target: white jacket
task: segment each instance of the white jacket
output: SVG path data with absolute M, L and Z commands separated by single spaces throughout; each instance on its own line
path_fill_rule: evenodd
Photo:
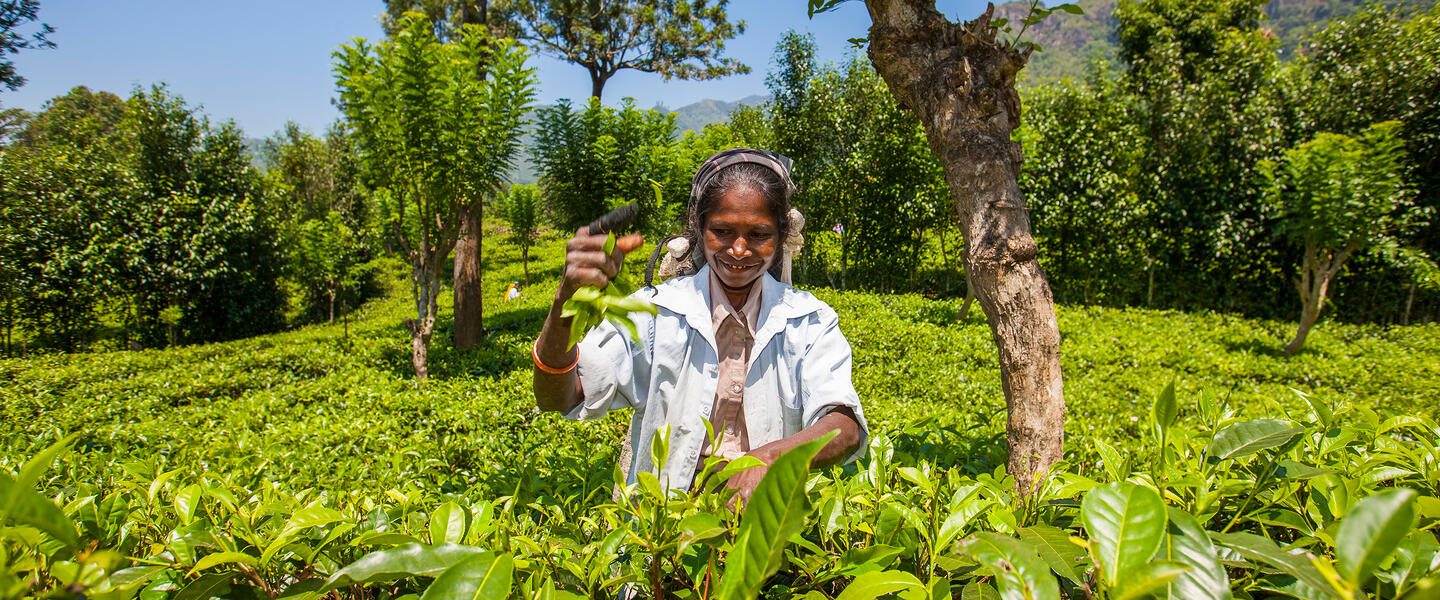
M 628 466 L 627 482 L 634 484 L 640 471 L 656 472 L 650 453 L 652 437 L 668 423 L 671 430 L 668 457 L 659 478 L 663 486 L 685 488 L 690 486 L 707 432 L 703 419 L 710 419 L 718 378 L 718 356 L 709 301 L 710 278 L 707 265 L 694 275 L 678 277 L 635 293 L 650 298 L 659 314 L 633 313 L 641 341 L 636 344 L 624 330 L 607 321 L 589 332 L 580 344 L 578 370 L 584 395 L 582 401 L 564 416 L 570 419 L 595 419 L 614 409 L 634 408 L 630 429 L 633 463 Z M 861 427 L 861 443 L 845 462 L 859 458 L 868 444 L 868 426 L 851 380 L 851 348 L 840 331 L 836 312 L 811 294 L 781 283 L 766 272 L 763 276 L 762 304 L 747 369 L 744 409 L 750 447 L 755 448 L 792 435 L 813 424 L 835 407 L 851 407 Z

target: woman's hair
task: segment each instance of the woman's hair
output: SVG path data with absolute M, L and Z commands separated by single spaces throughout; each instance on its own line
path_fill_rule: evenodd
M 769 166 L 753 162 L 741 162 L 722 167 L 711 176 L 696 175 L 704 188 L 693 190 L 688 208 L 685 229 L 682 234 L 668 237 L 657 244 L 646 273 L 646 285 L 650 285 L 656 262 L 671 240 L 684 237 L 689 247 L 690 266 L 680 274 L 693 274 L 705 263 L 704 228 L 710 214 L 724 195 L 735 190 L 753 190 L 765 197 L 769 211 L 777 223 L 776 242 L 786 240 L 791 228 L 790 199 L 794 185 Z M 768 272 L 778 280 L 781 276 L 784 248 L 778 250 Z

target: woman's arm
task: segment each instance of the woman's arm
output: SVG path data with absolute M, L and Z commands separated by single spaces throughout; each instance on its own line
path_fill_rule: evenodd
M 833 431 L 839 433 L 823 446 L 811 462 L 812 467 L 827 467 L 839 463 L 856 450 L 861 442 L 861 427 L 853 411 L 848 407 L 839 407 L 829 412 L 810 426 L 790 436 L 751 450 L 747 455 L 758 458 L 764 465 L 740 472 L 727 481 L 727 487 L 739 490 L 738 498 L 747 503 L 755 488 L 773 463 L 783 454 L 801 445 L 821 438 Z
M 607 255 L 602 250 L 607 235 L 590 235 L 588 229 L 583 226 L 567 244 L 565 265 L 559 287 L 535 347 L 536 358 L 546 366 L 561 369 L 574 364 L 578 356 L 578 347 L 567 349 L 572 318 L 561 316 L 564 302 L 579 288 L 586 285 L 603 288 L 621 267 L 625 254 L 638 248 L 643 242 L 639 235 L 633 234 L 617 239 L 614 252 Z M 541 410 L 567 412 L 576 406 L 584 397 L 577 371 L 572 369 L 560 374 L 547 373 L 536 366 L 534 370 L 533 388 L 538 406 Z

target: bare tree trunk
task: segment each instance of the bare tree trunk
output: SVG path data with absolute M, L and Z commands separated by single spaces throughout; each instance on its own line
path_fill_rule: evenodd
M 1009 48 L 996 40 L 997 29 L 991 25 L 993 5 L 979 18 L 961 25 L 951 23 L 934 8 L 934 0 L 867 0 L 872 21 L 869 57 L 899 102 L 920 116 L 931 149 L 936 153 L 957 206 L 959 223 L 966 244 L 965 261 L 998 351 L 1002 385 L 1007 403 L 1008 470 L 1021 494 L 1031 494 L 1062 455 L 1065 408 L 1059 354 L 1059 334 L 1051 291 L 1037 260 L 1026 207 L 1018 189 L 1017 179 L 1022 158 L 1020 144 L 1011 140 L 1010 133 L 1019 123 L 1020 105 L 1014 79 L 1030 54 Z
M 1302 349 L 1308 334 L 1318 319 L 1328 293 L 1328 289 L 1343 264 L 1354 251 L 1358 248 L 1358 244 L 1352 244 L 1338 251 L 1323 249 L 1307 244 L 1302 261 L 1301 276 L 1296 285 L 1301 297 L 1302 312 L 1296 336 L 1284 347 L 1285 354 L 1294 355 Z
M 454 314 L 453 343 L 456 348 L 470 348 L 478 345 L 483 337 L 482 240 L 481 226 L 482 220 L 481 207 L 478 202 L 470 209 L 465 210 L 461 218 L 461 233 L 455 245 L 454 274 Z
M 438 271 L 440 256 L 433 255 L 425 258 L 413 266 L 413 279 L 417 315 L 417 319 L 408 319 L 404 322 L 412 336 L 412 363 L 417 379 L 422 380 L 428 378 L 428 345 L 434 330 L 438 312 L 438 297 L 440 290 Z
M 1147 262 L 1146 272 L 1148 281 L 1147 287 L 1146 308 L 1153 308 L 1154 275 L 1154 267 L 1153 260 Z
M 1404 310 L 1402 314 L 1401 325 L 1404 326 L 1409 326 L 1412 312 L 1413 303 L 1417 287 L 1417 283 L 1412 280 L 1410 285 Z

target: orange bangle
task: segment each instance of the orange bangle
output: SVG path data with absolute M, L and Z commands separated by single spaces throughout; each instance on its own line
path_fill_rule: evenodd
M 567 373 L 573 370 L 578 364 L 578 350 L 575 359 L 571 364 L 563 368 L 559 368 L 551 367 L 543 363 L 538 355 L 538 337 L 534 344 L 532 344 L 532 359 L 536 368 L 546 373 L 558 375 Z

